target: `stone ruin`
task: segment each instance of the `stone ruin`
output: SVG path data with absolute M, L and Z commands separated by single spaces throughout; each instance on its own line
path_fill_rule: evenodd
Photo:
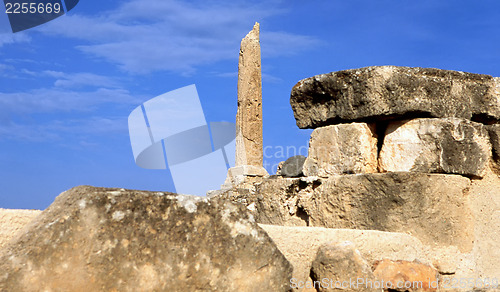
M 274 240 L 294 267 L 293 277 L 305 281 L 319 281 L 324 278 L 347 279 L 355 274 L 370 279 L 394 280 L 399 277 L 418 281 L 431 278 L 441 284 L 439 291 L 471 291 L 482 288 L 480 283 L 500 278 L 500 139 L 500 79 L 485 75 L 435 69 L 383 66 L 378 66 L 322 74 L 299 81 L 292 90 L 290 102 L 299 128 L 313 128 L 307 158 L 292 157 L 283 164 L 280 174 L 264 178 L 252 188 L 227 191 L 223 198 L 245 205 Z M 457 279 L 475 279 L 478 285 L 466 284 L 467 288 L 447 289 L 446 284 Z M 343 266 L 346 252 L 354 263 Z M 359 250 L 363 260 L 353 256 L 351 249 Z M 353 243 L 347 249 L 343 240 Z M 432 283 L 428 283 L 428 288 L 434 291 Z M 335 273 L 335 268 L 346 272 Z M 308 264 L 302 265 L 306 256 Z M 309 254 L 303 250 L 315 250 Z
M 0 291 L 500 291 L 500 80 L 491 76 L 435 69 L 383 66 L 348 70 L 319 75 L 299 81 L 292 90 L 290 102 L 299 128 L 312 128 L 308 157 L 292 157 L 282 164 L 278 175 L 269 175 L 262 170 L 262 122 L 260 82 L 260 54 L 257 25 L 242 42 L 238 86 L 238 131 L 237 164 L 228 174 L 228 179 L 222 189 L 205 198 L 167 193 L 80 186 L 63 193 L 44 211 L 0 210 Z M 244 57 L 249 50 L 254 57 Z M 404 283 L 403 287 L 386 285 Z

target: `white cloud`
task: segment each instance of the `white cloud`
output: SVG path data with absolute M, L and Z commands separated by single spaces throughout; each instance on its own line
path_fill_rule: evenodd
M 9 122 L 0 125 L 0 140 L 13 140 L 34 142 L 59 141 L 64 144 L 68 138 L 75 139 L 80 139 L 84 137 L 94 136 L 113 135 L 118 134 L 122 135 L 127 133 L 127 117 L 121 117 L 104 118 L 103 117 L 92 116 L 87 118 L 66 120 L 53 120 L 41 124 L 37 123 L 33 124 Z M 83 140 L 79 142 L 83 142 L 91 143 L 91 142 Z
M 25 33 L 22 32 L 18 33 L 7 32 L 3 33 L 0 33 L 0 47 L 1 47 L 6 44 L 29 42 L 32 39 Z
M 189 3 L 175 0 L 166 1 L 146 0 L 129 0 L 116 9 L 97 16 L 72 15 L 61 17 L 38 28 L 43 33 L 79 39 L 85 42 L 77 47 L 81 51 L 116 64 L 124 70 L 134 73 L 146 73 L 163 70 L 189 74 L 195 71 L 197 67 L 228 59 L 236 59 L 240 41 L 251 28 L 253 23 L 284 12 L 280 7 L 280 1 L 255 2 L 231 1 L 197 1 Z M 271 32 L 261 25 L 261 34 L 263 42 L 263 57 L 287 55 L 317 45 L 318 41 L 311 37 L 282 32 Z
M 100 87 L 111 88 L 115 88 L 119 87 L 118 83 L 114 79 L 110 77 L 105 76 L 91 73 L 76 73 L 70 74 L 62 72 L 56 71 L 47 70 L 42 73 L 44 74 L 58 79 L 54 83 L 55 87 L 70 88 L 74 89 L 85 86 Z
M 82 92 L 56 88 L 48 89 L 37 89 L 25 92 L 11 93 L 0 93 L 0 113 L 16 114 L 45 113 L 81 111 L 89 111 L 94 109 L 101 105 L 110 103 L 119 104 L 139 104 L 140 102 L 137 98 L 132 96 L 127 90 L 121 89 L 114 89 L 100 88 L 93 91 L 86 91 Z
M 280 57 L 293 55 L 299 52 L 321 44 L 322 42 L 310 36 L 298 35 L 285 32 L 263 32 L 261 36 L 262 55 L 269 57 Z

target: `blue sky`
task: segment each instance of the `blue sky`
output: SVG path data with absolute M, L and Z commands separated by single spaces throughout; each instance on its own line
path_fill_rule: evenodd
M 267 166 L 270 171 L 276 163 L 294 154 L 292 150 L 306 145 L 311 131 L 297 129 L 289 102 L 290 90 L 298 80 L 322 73 L 374 65 L 389 65 L 431 67 L 500 76 L 500 2 L 492 0 L 472 1 L 320 1 L 166 1 L 138 0 L 104 1 L 82 0 L 69 14 L 35 28 L 15 34 L 11 33 L 4 10 L 0 11 L 0 208 L 44 209 L 63 191 L 78 185 L 87 185 L 154 190 L 173 190 L 172 181 L 166 171 L 141 169 L 134 163 L 127 127 L 127 117 L 134 108 L 153 97 L 190 84 L 196 84 L 207 121 L 234 121 L 236 112 L 237 66 L 240 41 L 258 20 L 261 24 L 264 138 Z

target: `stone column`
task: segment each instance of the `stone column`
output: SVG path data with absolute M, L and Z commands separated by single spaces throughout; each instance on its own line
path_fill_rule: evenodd
M 261 67 L 261 54 L 259 38 L 259 23 L 255 23 L 253 29 L 242 39 L 239 54 L 238 79 L 238 106 L 236 118 L 236 155 L 235 160 L 236 166 L 241 166 L 248 165 L 262 167 L 263 163 L 262 114 L 262 90 Z
M 247 187 L 260 178 L 269 175 L 263 166 L 263 150 L 262 96 L 261 59 L 259 36 L 259 23 L 255 23 L 253 29 L 242 39 L 239 56 L 238 77 L 238 105 L 236 119 L 236 142 L 235 167 L 229 169 L 227 177 L 222 189 L 230 188 L 235 186 L 242 187 Z

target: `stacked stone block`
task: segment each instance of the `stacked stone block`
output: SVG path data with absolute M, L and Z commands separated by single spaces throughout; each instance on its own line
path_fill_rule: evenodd
M 383 66 L 341 71 L 316 76 L 299 81 L 292 90 L 291 103 L 297 123 L 300 128 L 314 128 L 309 145 L 309 153 L 304 168 L 304 175 L 326 177 L 337 174 L 387 172 L 408 171 L 430 173 L 458 174 L 477 179 L 485 175 L 492 155 L 492 144 L 497 154 L 500 113 L 499 79 L 486 75 L 434 69 Z

